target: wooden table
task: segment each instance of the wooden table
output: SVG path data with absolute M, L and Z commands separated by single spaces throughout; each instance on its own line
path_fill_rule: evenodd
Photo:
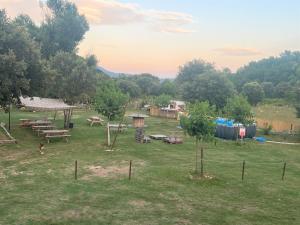
M 28 123 L 33 121 L 30 119 L 21 119 L 19 120 L 20 122 L 20 126 L 23 127 L 29 127 L 32 126 Z
M 109 127 L 111 131 L 120 131 L 121 132 L 127 129 L 127 126 L 124 124 L 119 124 L 121 125 L 117 124 L 109 124 Z
M 104 120 L 99 117 L 95 116 L 93 116 L 87 119 L 87 120 L 90 124 L 90 126 L 93 126 L 95 124 L 103 125 Z
M 50 125 L 53 123 L 51 121 L 45 120 L 35 120 L 37 121 L 32 121 L 28 122 L 29 126 L 32 126 L 30 127 L 35 126 L 45 126 Z
M 47 139 L 47 142 L 50 143 L 50 139 L 53 138 L 64 138 L 68 143 L 68 137 L 72 136 L 68 134 L 69 130 L 44 130 L 41 132 L 45 135 L 45 139 Z
M 52 130 L 56 127 L 53 125 L 45 125 L 39 126 L 36 125 L 32 126 L 33 131 L 36 131 L 38 134 L 39 137 L 40 132 L 44 130 Z

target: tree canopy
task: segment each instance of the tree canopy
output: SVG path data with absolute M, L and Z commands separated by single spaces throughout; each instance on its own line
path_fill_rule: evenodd
M 214 108 L 210 106 L 208 102 L 197 102 L 197 103 L 190 105 L 188 111 L 188 116 L 182 116 L 180 120 L 180 123 L 183 129 L 191 136 L 196 138 L 196 140 L 208 140 L 212 138 L 214 136 L 215 132 L 215 110 Z
M 107 117 L 109 120 L 113 120 L 118 118 L 122 116 L 124 112 L 124 108 L 126 105 L 128 101 L 128 96 L 122 93 L 113 80 L 104 80 L 99 84 L 97 86 L 96 94 L 93 101 L 93 103 L 96 111 Z
M 251 105 L 256 105 L 263 100 L 264 96 L 264 92 L 262 87 L 259 83 L 255 82 L 249 82 L 244 85 L 242 91 L 243 93 L 247 98 Z
M 251 106 L 245 97 L 241 95 L 236 95 L 231 98 L 228 99 L 226 104 L 224 108 L 225 113 L 227 117 L 227 118 L 236 120 L 234 121 L 240 123 L 247 125 L 253 122 L 253 114 L 251 110 Z

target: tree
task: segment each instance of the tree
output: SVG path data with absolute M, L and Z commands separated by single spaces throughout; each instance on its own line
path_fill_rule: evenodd
M 200 102 L 202 103 L 197 102 L 197 103 L 190 105 L 188 112 L 188 117 L 184 116 L 180 118 L 180 123 L 183 129 L 187 132 L 189 136 L 194 137 L 196 142 L 196 173 L 198 172 L 197 159 L 198 143 L 203 141 L 211 140 L 214 136 L 215 132 L 215 110 L 214 108 L 210 106 L 208 102 Z M 203 168 L 201 165 L 201 175 L 203 176 Z
M 10 104 L 16 100 L 18 101 L 20 96 L 23 92 L 28 90 L 29 86 L 29 81 L 25 78 L 24 74 L 26 70 L 26 64 L 22 61 L 17 60 L 15 55 L 11 49 L 7 54 L 0 54 L 0 106 L 6 110 Z
M 249 64 L 238 70 L 233 80 L 238 90 L 241 91 L 241 88 L 247 83 L 255 81 L 259 83 L 267 82 L 271 82 L 275 88 L 280 82 L 287 82 L 291 87 L 295 87 L 296 83 L 300 80 L 300 51 L 296 51 L 292 52 L 288 51 L 284 51 L 286 52 L 281 53 L 279 57 L 271 57 L 254 62 L 250 62 Z M 273 96 L 276 97 L 282 97 L 280 96 Z M 268 96 L 267 92 L 266 94 L 267 98 Z
M 80 102 L 80 99 L 84 96 L 89 96 L 91 97 L 95 95 L 96 87 L 96 68 L 95 63 L 91 64 L 83 58 L 73 53 L 59 52 L 55 56 L 50 58 L 50 68 L 52 69 L 53 75 L 49 85 L 50 86 L 49 95 L 57 98 L 61 98 L 68 102 L 72 104 Z
M 142 91 L 141 90 L 139 86 L 134 82 L 130 80 L 122 79 L 117 79 L 117 83 L 120 89 L 124 94 L 128 94 L 131 98 L 136 98 L 140 96 Z
M 263 100 L 264 96 L 264 92 L 262 87 L 259 83 L 255 82 L 248 82 L 250 83 L 246 83 L 243 87 L 243 91 L 242 91 L 245 96 L 246 96 L 248 100 L 251 105 L 256 105 Z
M 129 99 L 127 95 L 123 94 L 119 88 L 117 86 L 114 81 L 110 80 L 105 80 L 100 83 L 97 87 L 96 92 L 93 103 L 96 111 L 100 113 L 108 118 L 108 120 L 112 120 L 116 119 L 120 117 L 124 114 L 124 108 Z
M 178 84 L 176 85 L 180 85 L 186 82 L 190 82 L 197 78 L 200 74 L 204 74 L 204 73 L 212 71 L 216 71 L 213 65 L 214 64 L 208 63 L 200 59 L 195 59 L 193 60 L 188 62 L 184 65 L 179 68 L 179 72 L 177 76 L 175 82 Z
M 176 86 L 174 82 L 168 79 L 166 79 L 161 83 L 160 88 L 160 94 L 164 94 L 174 97 L 176 94 L 176 90 L 177 90 Z
M 224 108 L 225 113 L 226 113 L 228 118 L 236 120 L 234 121 L 240 123 L 247 125 L 253 122 L 253 114 L 251 111 L 251 106 L 245 97 L 241 95 L 236 95 L 233 97 L 228 99 L 225 107 Z
M 40 27 L 41 50 L 44 57 L 48 58 L 55 55 L 59 51 L 69 52 L 73 52 L 76 48 L 80 41 L 83 39 L 84 35 L 89 28 L 89 26 L 84 16 L 79 14 L 77 8 L 75 4 L 66 0 L 46 0 L 46 6 L 50 13 L 45 15 L 45 19 L 42 23 Z
M 43 72 L 43 64 L 41 60 L 40 48 L 38 42 L 34 41 L 30 34 L 28 33 L 28 29 L 20 21 L 29 21 L 28 17 L 20 17 L 16 19 L 16 21 L 12 22 L 8 19 L 4 10 L 0 11 L 0 37 L 0 54 L 7 54 L 11 49 L 15 56 L 17 61 L 23 61 L 26 65 L 26 69 L 24 73 L 25 78 L 29 80 L 30 87 L 22 94 L 33 95 L 38 95 L 44 91 L 45 87 L 45 79 L 46 74 Z
M 189 82 L 184 85 L 183 90 L 183 99 L 190 102 L 203 101 L 208 101 L 211 105 L 215 105 L 219 110 L 225 106 L 227 98 L 231 97 L 235 92 L 233 84 L 224 76 L 220 73 L 211 71 L 204 74 L 198 77 L 193 82 Z
M 263 82 L 261 85 L 264 91 L 265 95 L 265 97 L 269 98 L 273 98 L 275 94 L 275 88 L 272 82 Z
M 155 96 L 154 103 L 156 106 L 161 108 L 162 107 L 167 107 L 170 103 L 172 97 L 168 95 L 164 94 L 160 95 L 156 97 Z

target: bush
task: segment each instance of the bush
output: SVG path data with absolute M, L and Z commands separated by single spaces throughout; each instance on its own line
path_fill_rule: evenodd
M 269 135 L 270 134 L 272 129 L 272 125 L 267 125 L 263 128 L 262 128 L 264 136 L 265 135 Z

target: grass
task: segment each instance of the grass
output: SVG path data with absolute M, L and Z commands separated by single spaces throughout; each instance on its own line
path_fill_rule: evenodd
M 134 140 L 134 129 L 130 129 L 119 136 L 115 152 L 107 152 L 104 144 L 105 134 L 103 127 L 89 127 L 86 123 L 86 118 L 96 113 L 79 111 L 74 114 L 75 127 L 71 132 L 72 136 L 69 143 L 59 140 L 46 144 L 45 155 L 39 155 L 38 146 L 42 140 L 29 129 L 17 127 L 19 118 L 25 118 L 46 116 L 51 114 L 20 112 L 12 113 L 13 121 L 12 135 L 18 139 L 18 145 L 0 145 L 0 224 L 50 225 L 77 224 L 163 224 L 229 224 L 273 224 L 300 224 L 300 189 L 300 163 L 299 146 L 288 146 L 257 143 L 250 141 L 240 147 L 233 142 L 218 140 L 217 145 L 205 143 L 205 172 L 214 179 L 201 180 L 189 178 L 195 167 L 194 140 L 185 136 L 183 145 L 170 145 L 157 141 L 147 144 L 137 144 Z M 146 132 L 150 134 L 154 133 L 183 135 L 182 131 L 178 129 L 176 121 L 148 117 Z M 127 169 L 129 160 L 133 160 L 133 170 L 132 181 L 128 180 Z M 241 163 L 246 160 L 245 180 L 241 182 Z M 78 160 L 78 181 L 74 180 L 74 160 Z M 285 181 L 281 180 L 283 161 L 287 162 Z M 95 172 L 91 168 L 107 169 L 111 172 L 106 174 Z M 58 115 L 57 125 L 62 126 L 62 115 Z M 7 115 L 0 113 L 0 121 L 6 121 Z
M 296 117 L 296 110 L 291 106 L 286 106 L 288 105 L 283 106 L 279 106 L 271 104 L 264 104 L 262 105 L 258 105 L 255 109 L 254 107 L 255 117 L 258 118 L 263 119 L 271 121 L 279 121 L 286 122 L 290 124 L 292 123 L 296 125 L 300 125 L 300 119 Z

